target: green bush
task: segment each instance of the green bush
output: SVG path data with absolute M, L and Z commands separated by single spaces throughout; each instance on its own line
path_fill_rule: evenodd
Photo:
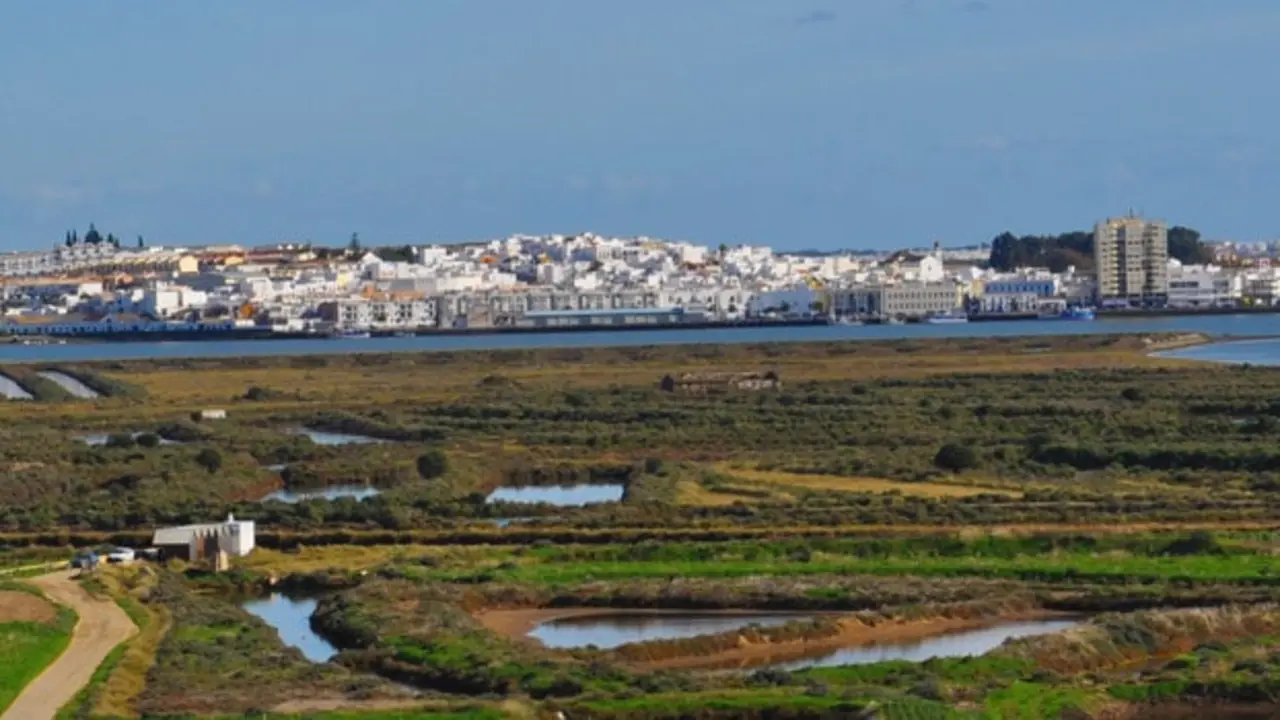
M 970 446 L 950 443 L 940 447 L 934 459 L 934 464 L 939 468 L 953 472 L 960 472 L 978 467 L 979 461 L 976 453 Z

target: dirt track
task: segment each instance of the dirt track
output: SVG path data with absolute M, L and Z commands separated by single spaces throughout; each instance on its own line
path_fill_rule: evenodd
M 56 602 L 74 610 L 80 616 L 71 641 L 63 654 L 32 682 L 2 716 L 0 720 L 52 720 L 60 708 L 74 697 L 81 688 L 86 685 L 99 665 L 118 644 L 128 639 L 137 629 L 125 613 L 112 601 L 95 599 L 76 583 L 69 572 L 59 572 L 30 580 Z

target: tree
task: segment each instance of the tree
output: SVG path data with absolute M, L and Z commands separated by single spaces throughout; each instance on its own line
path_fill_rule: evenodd
M 362 248 L 360 239 L 358 233 L 352 232 L 348 245 L 348 251 L 352 254 L 359 254 Z
M 970 446 L 948 443 L 940 448 L 935 457 L 934 462 L 937 467 L 957 473 L 966 470 L 976 468 L 979 464 L 977 455 Z
M 1198 231 L 1182 226 L 1174 226 L 1168 230 L 1168 252 L 1169 256 L 1178 260 L 1184 264 L 1210 264 L 1215 259 L 1213 251 L 1200 240 L 1201 236 Z
M 93 223 L 91 223 L 84 239 L 85 244 L 98 245 L 102 243 L 103 239 Z
M 204 448 L 196 455 L 195 462 L 212 474 L 218 471 L 222 465 L 222 458 L 219 452 L 213 448 Z
M 447 456 L 441 450 L 433 449 L 418 457 L 417 462 L 417 469 L 420 476 L 424 479 L 434 479 L 442 476 L 447 472 L 448 466 Z
M 106 241 L 108 244 L 118 248 L 120 247 L 120 243 L 119 239 L 115 236 L 113 234 L 109 233 L 106 238 Z
M 64 244 L 67 248 L 71 248 L 75 243 L 73 236 L 71 231 L 67 231 L 64 238 Z
M 140 249 L 145 247 L 143 238 L 140 234 L 137 238 L 136 246 Z

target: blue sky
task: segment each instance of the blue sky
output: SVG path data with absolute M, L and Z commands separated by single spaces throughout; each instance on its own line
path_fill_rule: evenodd
M 367 243 L 454 241 L 528 232 L 643 234 L 716 243 L 755 242 L 793 249 L 977 243 L 1008 229 L 1021 233 L 1066 231 L 1133 207 L 1218 237 L 1253 239 L 1280 236 L 1274 194 L 1280 174 L 1276 38 L 1280 36 L 1280 4 L 1272 0 L 555 0 L 217 0 L 116 0 L 100 3 L 9 2 L 0 7 L 0 249 L 43 247 L 91 221 L 128 239 L 142 233 L 153 243 L 265 242 L 304 238 L 337 245 L 357 231 Z

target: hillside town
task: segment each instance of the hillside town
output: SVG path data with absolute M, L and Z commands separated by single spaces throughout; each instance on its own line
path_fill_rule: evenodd
M 1128 215 L 1096 224 L 1093 236 L 1093 268 L 1021 267 L 1003 271 L 989 268 L 990 248 L 908 250 L 879 253 L 787 253 L 752 245 L 710 247 L 645 237 L 617 238 L 592 234 L 532 236 L 523 234 L 481 243 L 363 248 L 357 236 L 342 250 L 304 243 L 281 243 L 263 247 L 219 246 L 127 246 L 93 228 L 83 241 L 71 232 L 55 250 L 0 255 L 1 333 L 13 335 L 74 335 L 121 331 L 209 331 L 241 329 L 296 333 L 343 334 L 494 328 L 532 328 L 719 323 L 778 320 L 826 322 L 941 322 L 1004 317 L 1091 317 L 1092 309 L 1221 308 L 1276 305 L 1280 298 L 1280 273 L 1270 265 L 1267 247 L 1217 245 L 1214 263 L 1184 264 L 1168 254 L 1165 224 Z

